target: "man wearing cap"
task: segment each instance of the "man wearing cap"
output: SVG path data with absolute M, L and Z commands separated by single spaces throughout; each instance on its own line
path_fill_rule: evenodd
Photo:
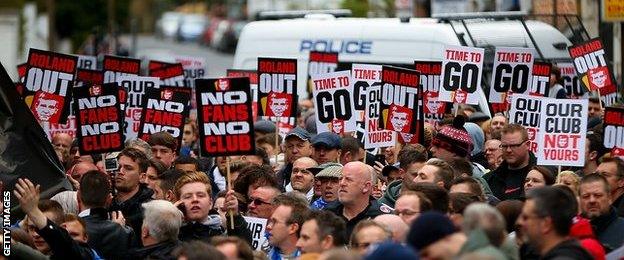
M 333 163 L 329 162 L 310 169 L 312 172 L 319 170 L 319 171 L 315 176 L 316 180 L 320 181 L 321 185 L 320 186 L 321 197 L 311 203 L 311 209 L 324 209 L 327 204 L 335 201 L 338 199 L 339 183 L 340 179 L 342 176 L 342 170 L 343 166 L 338 163 Z
M 254 123 L 254 132 L 255 138 L 256 140 L 261 137 L 267 135 L 273 134 L 274 135 L 276 131 L 276 128 L 275 123 L 272 122 L 267 120 L 259 120 Z
M 288 192 L 293 191 L 297 191 L 303 194 L 309 202 L 312 201 L 314 194 L 313 186 L 314 182 L 314 174 L 308 169 L 310 168 L 318 166 L 317 162 L 312 159 L 308 157 L 302 157 L 293 162 L 292 172 L 290 178 L 290 183 L 284 188 Z
M 311 139 L 311 141 L 313 148 L 312 158 L 316 161 L 321 164 L 329 162 L 338 162 L 340 156 L 341 150 L 341 138 L 337 134 L 329 132 L 324 132 L 317 135 Z
M 373 188 L 377 181 L 375 171 L 372 167 L 360 162 L 349 162 L 343 168 L 343 174 L 340 180 L 339 184 L 338 201 L 328 204 L 325 209 L 333 212 L 345 220 L 346 226 L 347 237 L 350 237 L 353 230 L 356 224 L 363 220 L 371 219 L 382 214 L 391 212 L 391 208 L 381 205 L 377 200 L 372 197 Z
M 287 163 L 277 175 L 278 183 L 283 187 L 290 183 L 290 179 L 294 161 L 302 157 L 309 157 L 312 153 L 312 149 L 310 144 L 310 140 L 311 136 L 306 130 L 300 127 L 297 127 L 292 130 L 285 136 L 285 140 L 284 145 L 286 161 Z

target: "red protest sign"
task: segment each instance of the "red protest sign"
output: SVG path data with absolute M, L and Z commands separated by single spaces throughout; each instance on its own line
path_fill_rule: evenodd
M 338 66 L 338 52 L 326 52 L 310 51 L 309 55 L 307 71 L 307 78 L 309 83 L 311 78 L 316 75 L 334 72 Z M 312 85 L 308 84 L 310 93 L 312 89 Z
M 257 121 L 258 97 L 258 74 L 256 70 L 245 70 L 233 69 L 229 69 L 225 72 L 227 77 L 248 77 L 250 80 L 250 88 L 252 99 L 252 108 L 253 118 L 254 122 Z
M 191 97 L 191 93 L 190 88 L 165 87 L 160 89 L 152 88 L 146 89 L 142 110 L 138 137 L 144 140 L 148 139 L 150 135 L 158 132 L 165 131 L 169 133 L 181 144 L 183 131 L 185 120 L 189 114 L 189 110 L 187 105 Z
M 122 111 L 120 107 L 119 96 L 119 90 L 114 82 L 110 84 L 86 86 L 74 89 L 74 109 L 76 114 L 77 126 L 77 139 L 79 143 L 79 149 L 81 154 L 89 154 L 119 151 L 123 149 L 123 145 L 124 137 L 122 129 Z
M 451 106 L 450 106 L 445 102 L 438 100 L 440 84 L 440 77 L 442 69 L 442 62 L 428 61 L 414 61 L 415 68 L 420 74 L 420 82 L 423 93 L 424 120 L 429 123 L 435 126 L 443 119 L 445 113 L 450 113 Z
M 149 76 L 154 77 L 160 78 L 160 85 L 165 86 L 174 86 L 181 87 L 185 86 L 184 69 L 181 63 L 169 63 L 154 61 L 150 61 L 149 67 Z
M 253 123 L 251 108 L 251 97 L 249 89 L 249 78 L 237 78 L 196 79 L 196 97 L 198 105 L 198 122 L 200 137 L 200 145 L 204 155 L 213 156 L 244 155 L 253 154 L 255 150 Z
M 381 115 L 379 124 L 381 128 L 398 132 L 413 134 L 420 140 L 423 140 L 423 132 L 422 95 L 422 91 L 420 87 L 419 73 L 414 70 L 386 66 L 382 66 L 382 73 L 381 102 L 380 107 Z
M 605 147 L 609 149 L 617 147 L 624 148 L 624 108 L 614 107 L 605 107 L 603 129 L 604 141 L 603 143 Z
M 548 92 L 550 87 L 550 77 L 552 66 L 552 64 L 547 62 L 534 62 L 533 67 L 532 74 L 532 83 L 530 84 L 529 95 L 536 96 L 548 96 Z
M 70 109 L 69 102 L 65 101 L 71 99 L 72 89 L 74 82 L 77 65 L 77 57 L 69 55 L 34 49 L 30 49 L 29 55 L 27 63 L 28 64 L 24 81 L 24 94 L 28 104 L 29 96 L 38 100 L 44 100 L 43 102 L 47 108 L 57 107 L 55 112 L 60 114 L 52 116 L 47 116 L 51 111 L 39 114 L 39 112 L 34 116 L 47 115 L 43 117 L 37 117 L 39 121 L 47 121 L 53 123 L 62 122 L 66 122 Z M 35 111 L 41 103 L 35 104 L 30 102 L 31 110 Z M 51 100 L 56 100 L 53 105 Z
M 140 65 L 141 61 L 139 59 L 135 59 L 131 58 L 106 55 L 103 61 L 104 83 L 110 83 L 117 82 L 117 77 L 124 75 L 139 75 L 140 71 Z
M 613 75 L 608 67 L 606 59 L 604 46 L 599 38 L 594 38 L 582 43 L 568 47 L 568 50 L 573 60 L 573 62 L 576 72 L 584 86 L 589 90 L 599 90 L 606 106 L 613 105 L 617 100 L 617 88 Z
M 260 104 L 260 108 L 258 111 L 258 116 L 269 117 L 294 117 L 297 105 L 297 59 L 258 58 L 258 75 L 259 79 L 258 86 L 258 97 Z
M 89 85 L 103 84 L 104 82 L 104 71 L 83 69 L 78 69 L 77 71 L 76 78 L 76 82 L 77 82 L 76 86 Z

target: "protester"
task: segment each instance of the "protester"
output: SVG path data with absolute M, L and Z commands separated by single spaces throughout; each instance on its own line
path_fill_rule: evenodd
M 525 179 L 524 186 L 524 191 L 526 192 L 531 189 L 545 186 L 549 186 L 554 184 L 556 179 L 553 173 L 547 168 L 540 166 L 534 166 L 528 173 Z
M 477 181 L 470 177 L 460 177 L 455 179 L 451 182 L 451 186 L 449 190 L 450 193 L 468 193 L 479 198 L 479 201 L 483 202 L 486 201 L 486 197 L 481 186 Z M 487 202 L 496 204 L 499 201 L 493 201 L 489 196 L 487 199 Z M 491 197 L 494 199 L 496 198 Z
M 541 259 L 592 259 L 591 255 L 581 247 L 577 240 L 568 237 L 574 216 L 576 215 L 578 208 L 576 198 L 571 194 L 559 188 L 553 187 L 541 187 L 529 191 L 520 216 L 517 223 L 522 234 L 528 243 L 535 248 Z
M 181 211 L 170 202 L 162 200 L 153 200 L 142 205 L 144 214 L 143 222 L 140 231 L 143 247 L 135 250 L 128 255 L 127 259 L 172 259 L 172 252 L 180 243 L 178 238 L 183 216 Z
M 151 150 L 155 158 L 159 160 L 164 163 L 167 168 L 171 167 L 177 155 L 178 147 L 177 141 L 169 132 L 163 131 L 150 135 L 150 136 L 147 142 L 151 147 Z
M 404 186 L 405 192 L 411 191 L 414 192 L 419 192 L 423 194 L 430 201 L 432 206 L 431 209 L 440 212 L 444 213 L 448 213 L 450 200 L 448 191 L 440 186 L 433 183 L 427 182 L 414 183 L 405 187 Z
M 365 155 L 360 150 L 363 146 L 360 141 L 355 138 L 350 136 L 342 137 L 341 144 L 341 149 L 339 162 L 344 165 L 349 162 L 356 161 L 362 161 Z
M 391 240 L 397 243 L 405 243 L 406 235 L 410 227 L 403 221 L 401 217 L 393 214 L 383 214 L 374 218 L 374 221 L 383 226 L 392 233 Z
M 106 259 L 120 259 L 124 257 L 131 248 L 138 246 L 139 241 L 137 241 L 133 230 L 129 227 L 124 225 L 125 220 L 121 212 L 111 212 L 112 220 L 109 220 L 109 214 L 107 207 L 112 198 L 110 191 L 111 185 L 106 175 L 98 171 L 89 171 L 83 176 L 78 194 L 78 202 L 82 210 L 78 216 L 82 218 L 86 224 L 86 231 L 89 239 L 88 244 L 98 252 Z
M 152 199 L 166 200 L 171 202 L 175 202 L 179 199 L 176 196 L 174 188 L 176 183 L 178 179 L 184 175 L 183 171 L 176 169 L 170 169 L 158 176 L 158 177 L 153 183 L 153 189 L 152 187 L 153 192 Z
M 253 260 L 254 258 L 252 249 L 248 243 L 237 237 L 218 236 L 211 239 L 211 243 L 214 247 L 224 255 L 226 260 Z M 206 254 L 208 252 L 202 251 Z
M 159 177 L 162 174 L 167 170 L 166 166 L 160 161 L 153 158 L 149 160 L 149 165 L 146 172 L 145 177 L 145 181 L 140 181 L 143 183 L 147 184 L 148 187 L 153 190 L 155 185 L 154 184 L 154 183 Z
M 567 98 L 567 95 L 566 90 L 563 86 L 563 80 L 561 76 L 561 72 L 560 68 L 555 65 L 553 65 L 551 69 L 550 80 L 550 86 L 548 90 L 547 97 L 552 98 L 563 99 Z
M 524 193 L 524 181 L 529 171 L 536 163 L 536 157 L 529 150 L 529 143 L 527 130 L 523 126 L 515 124 L 511 124 L 504 127 L 502 130 L 501 148 L 503 149 L 503 163 L 497 169 L 490 172 L 484 176 L 494 196 L 501 200 L 514 199 L 521 198 Z
M 186 147 L 190 149 L 194 149 L 197 145 L 198 147 L 199 133 L 198 128 L 196 122 L 193 120 L 187 119 L 184 126 L 183 130 L 182 143 L 182 147 Z
M 517 246 L 512 244 L 513 242 L 507 239 L 506 226 L 505 220 L 501 214 L 493 207 L 484 203 L 473 203 L 467 207 L 463 213 L 464 218 L 461 227 L 462 231 L 468 235 L 468 243 L 463 247 L 467 250 L 459 253 L 460 255 L 467 254 L 471 248 L 490 247 L 488 254 L 492 257 L 496 258 L 503 254 L 505 259 L 519 259 L 519 254 Z M 485 235 L 487 241 L 482 240 Z
M 427 161 L 423 167 L 418 170 L 418 175 L 414 178 L 413 182 L 417 183 L 422 182 L 428 182 L 433 183 L 445 189 L 449 189 L 454 176 L 453 175 L 453 170 L 450 165 L 446 162 L 440 159 L 432 158 Z
M 32 239 L 33 240 L 34 248 L 43 254 L 47 255 L 51 254 L 51 250 L 50 246 L 42 236 L 37 232 L 37 228 L 35 224 L 26 216 L 25 220 L 20 225 L 22 229 L 26 230 Z M 46 218 L 58 225 L 62 223 L 62 221 L 64 214 L 63 210 L 61 206 L 58 202 L 51 200 L 40 200 L 38 203 L 37 208 L 44 214 Z
M 345 222 L 339 217 L 329 211 L 313 210 L 305 217 L 304 222 L 301 228 L 300 236 L 296 244 L 297 247 L 300 248 L 302 254 L 313 253 L 322 253 L 333 248 L 337 248 L 344 247 L 346 243 L 345 230 Z
M 564 185 L 568 187 L 578 196 L 578 192 L 580 183 L 580 177 L 575 173 L 571 171 L 561 171 L 557 176 L 557 178 L 555 184 L 557 184 Z
M 431 202 L 425 195 L 419 192 L 404 190 L 401 195 L 397 200 L 395 204 L 395 208 L 394 213 L 400 217 L 407 225 L 411 225 L 421 214 L 432 209 Z
M 468 158 L 473 150 L 474 144 L 471 137 L 464 127 L 465 118 L 461 116 L 457 116 L 453 121 L 452 125 L 444 125 L 442 128 L 432 140 L 430 149 L 429 149 L 433 156 L 437 158 L 448 162 L 456 158 Z M 472 176 L 481 177 L 485 174 L 485 168 L 481 165 L 473 161 L 472 164 L 473 167 L 472 172 Z
M 277 206 L 271 202 L 282 192 L 276 188 L 272 186 L 261 186 L 251 191 L 249 198 L 248 211 L 247 215 L 253 217 L 263 218 L 268 219 L 271 215 Z
M 508 126 L 508 121 L 506 116 L 500 113 L 497 114 L 493 116 L 490 122 L 490 126 L 491 128 L 490 132 L 497 131 L 501 131 L 507 124 Z
M 599 98 L 594 96 L 595 97 L 592 97 L 588 98 L 589 103 L 588 110 L 588 117 L 591 118 L 598 118 L 602 119 L 604 111 L 603 112 L 603 107 L 602 102 Z
M 281 189 L 285 188 L 279 185 L 275 177 L 275 175 L 270 166 L 266 165 L 259 167 L 255 165 L 251 165 L 242 169 L 239 176 L 233 184 L 233 189 L 238 193 L 244 195 L 245 198 L 248 199 L 251 192 L 255 189 L 262 186 L 271 186 L 281 190 Z
M 298 193 L 289 192 L 279 195 L 273 200 L 273 204 L 275 204 L 276 208 L 267 223 L 266 230 L 269 242 L 272 247 L 268 253 L 269 259 L 291 259 L 299 257 L 301 253 L 300 249 L 296 245 L 299 238 L 299 234 L 306 215 L 309 209 L 306 199 Z
M 372 189 L 376 182 L 376 175 L 373 168 L 361 162 L 349 162 L 343 168 L 343 174 L 339 184 L 340 188 L 338 194 L 338 201 L 328 204 L 325 209 L 334 213 L 345 220 L 346 226 L 346 232 L 347 236 L 351 236 L 352 231 L 356 224 L 363 220 L 371 219 L 383 213 L 390 213 L 391 209 L 383 206 L 372 197 Z
M 315 168 L 311 168 L 308 170 L 313 171 L 320 170 L 315 176 L 316 181 L 320 182 L 320 186 L 319 188 L 321 196 L 317 199 L 311 203 L 311 209 L 323 209 L 330 203 L 338 200 L 338 193 L 340 188 L 339 183 L 342 176 L 342 172 L 343 166 L 337 163 L 326 163 L 319 166 Z
M 603 177 L 597 174 L 592 174 L 582 177 L 579 191 L 581 210 L 583 216 L 589 219 L 593 227 L 594 232 L 599 240 L 605 248 L 607 253 L 621 246 L 624 242 L 624 218 L 618 216 L 615 209 L 612 205 L 611 197 L 607 180 Z
M 372 220 L 363 220 L 354 227 L 353 232 L 350 236 L 350 247 L 361 255 L 364 255 L 369 248 L 373 245 L 381 243 L 386 241 L 390 241 L 392 237 L 392 232 L 383 225 L 376 222 Z
M 59 192 L 49 199 L 56 201 L 60 203 L 66 213 L 78 214 L 79 210 L 77 196 L 77 192 L 72 190 Z M 71 176 L 70 181 L 74 187 L 74 188 L 79 189 L 81 179 L 84 174 L 90 171 L 99 169 L 91 162 L 83 161 L 77 163 L 70 169 L 68 174 Z
M 195 172 L 200 170 L 198 160 L 194 158 L 186 156 L 179 156 L 174 160 L 173 165 L 174 168 L 182 171 L 187 174 Z
M 485 142 L 485 156 L 488 163 L 487 167 L 489 168 L 487 169 L 493 170 L 497 169 L 503 161 L 501 145 L 501 141 L 497 139 L 490 139 Z
M 73 140 L 73 139 L 69 134 L 63 133 L 56 133 L 52 138 L 51 142 L 55 151 L 57 151 L 61 154 L 60 161 L 68 168 L 70 168 L 68 164 L 70 160 L 70 150 Z
M 579 176 L 584 176 L 595 172 L 599 164 L 599 160 L 604 154 L 606 149 L 603 143 L 603 138 L 600 134 L 596 133 L 587 133 L 586 137 L 585 150 L 585 162 L 583 168 L 577 172 Z
M 448 216 L 457 228 L 461 228 L 463 221 L 464 215 L 463 217 L 464 211 L 469 205 L 473 203 L 480 202 L 479 197 L 468 193 L 455 192 L 457 193 L 449 193 L 449 201 Z
M 314 196 L 313 183 L 314 185 L 314 174 L 308 169 L 310 168 L 318 166 L 317 162 L 311 158 L 307 157 L 301 157 L 293 162 L 292 172 L 290 176 L 291 179 L 289 184 L 285 188 L 287 192 L 292 191 L 296 191 L 301 193 L 305 196 L 308 201 L 312 201 Z
M 292 171 L 292 165 L 294 161 L 302 157 L 307 157 L 311 156 L 312 152 L 312 148 L 310 142 L 311 135 L 307 131 L 300 127 L 296 127 L 287 134 L 284 139 L 284 143 L 286 163 L 284 167 L 279 171 L 277 175 L 278 183 L 283 186 L 287 185 L 290 181 L 290 175 Z
M 329 162 L 339 162 L 339 157 L 340 159 L 342 145 L 341 144 L 341 138 L 336 134 L 332 132 L 324 132 L 318 134 L 311 139 L 311 143 L 313 148 L 312 157 L 317 163 L 321 164 Z
M 619 217 L 624 217 L 624 162 L 622 159 L 615 157 L 604 157 L 601 162 L 596 169 L 596 173 L 600 174 L 602 176 L 608 181 L 610 193 L 610 197 L 612 200 L 612 206 L 616 208 L 616 211 Z
M 413 148 L 407 146 L 398 153 L 398 158 L 400 166 L 400 171 L 401 181 L 395 181 L 389 184 L 383 196 L 378 202 L 389 207 L 393 208 L 396 200 L 399 196 L 403 186 L 406 186 L 413 183 L 414 178 L 418 177 L 418 172 L 421 167 L 423 167 L 427 160 L 427 154 L 420 152 Z

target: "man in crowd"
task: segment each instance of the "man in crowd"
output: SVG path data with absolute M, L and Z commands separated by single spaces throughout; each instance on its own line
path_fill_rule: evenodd
M 145 154 L 136 148 L 125 148 L 118 156 L 119 172 L 115 174 L 114 183 L 117 193 L 110 208 L 112 211 L 121 211 L 126 220 L 127 224 L 135 230 L 141 230 L 143 212 L 141 206 L 145 202 L 150 201 L 153 193 L 146 185 L 140 185 L 140 179 L 141 175 L 145 174 L 149 165 L 149 161 Z M 139 234 L 137 231 L 137 240 Z
M 326 209 L 333 212 L 344 220 L 346 224 L 346 228 L 347 236 L 350 236 L 353 229 L 357 223 L 363 220 L 371 219 L 381 214 L 392 212 L 388 206 L 384 207 L 371 196 L 373 188 L 377 181 L 375 172 L 373 168 L 361 162 L 349 162 L 343 168 L 343 174 L 340 183 L 340 187 L 338 195 L 338 201 L 327 205 Z
M 221 220 L 218 214 L 210 215 L 210 211 L 213 207 L 211 187 L 208 177 L 204 174 L 200 172 L 196 172 L 184 175 L 176 182 L 175 187 L 176 195 L 184 206 L 185 225 L 181 227 L 179 236 L 181 241 L 200 240 L 208 240 L 214 236 L 223 235 L 226 231 L 223 227 Z M 226 218 L 227 222 L 226 225 L 228 234 L 238 236 L 247 241 L 251 241 L 251 235 L 245 220 L 238 212 L 238 201 L 235 196 L 233 190 L 229 190 L 226 196 L 224 206 L 227 210 L 233 214 L 234 228 L 231 228 L 230 218 Z
M 428 182 L 433 183 L 447 190 L 450 188 L 451 181 L 453 180 L 453 170 L 450 165 L 446 162 L 439 159 L 433 158 L 428 160 L 422 168 L 418 171 L 418 175 L 412 180 L 416 183 L 421 182 Z
M 183 215 L 171 202 L 160 200 L 155 200 L 143 204 L 144 214 L 144 219 L 140 231 L 143 248 L 137 249 L 131 252 L 129 259 L 173 259 L 172 252 L 180 243 L 178 239 L 178 234 L 182 223 Z
M 301 253 L 296 244 L 299 238 L 299 234 L 305 218 L 309 210 L 307 201 L 303 196 L 298 193 L 289 192 L 279 195 L 273 200 L 273 204 L 277 206 L 267 223 L 266 229 L 269 243 L 272 247 L 268 254 L 269 259 L 293 259 L 299 257 Z
M 470 156 L 474 146 L 475 146 L 469 133 L 464 127 L 464 118 L 460 116 L 454 119 L 452 125 L 445 125 L 433 138 L 431 144 L 430 151 L 434 157 L 449 162 L 455 159 L 461 158 L 466 159 Z M 485 171 L 484 167 L 477 163 L 473 162 L 471 163 L 472 169 L 472 176 L 478 177 L 482 177 Z
M 147 141 L 151 148 L 152 153 L 154 157 L 164 163 L 167 168 L 171 167 L 177 155 L 178 147 L 177 141 L 169 132 L 163 131 L 151 135 Z
M 383 225 L 372 220 L 373 219 L 368 219 L 360 222 L 355 226 L 352 233 L 349 237 L 350 237 L 350 243 L 351 249 L 355 251 L 363 257 L 371 246 L 371 245 L 378 244 L 391 239 L 392 237 L 392 232 Z
M 356 161 L 362 161 L 365 155 L 362 152 L 363 145 L 355 138 L 350 136 L 346 136 L 342 138 L 341 142 L 340 163 L 344 165 L 349 162 Z
M 599 164 L 599 160 L 604 153 L 606 149 L 603 144 L 603 138 L 600 134 L 596 133 L 587 133 L 586 137 L 585 150 L 585 163 L 583 168 L 581 172 L 577 172 L 582 176 L 588 175 L 595 172 Z
M 71 165 L 66 164 L 69 160 L 70 150 L 72 143 L 73 139 L 69 134 L 63 133 L 56 133 L 52 138 L 51 142 L 53 146 L 54 149 L 59 151 L 61 153 L 62 157 L 61 159 L 65 166 L 68 167 Z
M 344 247 L 347 242 L 345 235 L 345 223 L 341 218 L 328 211 L 314 210 L 304 219 L 304 222 L 301 228 L 300 236 L 296 244 L 297 247 L 300 248 L 302 253 L 322 253 L 330 249 Z
M 176 196 L 174 188 L 175 188 L 175 184 L 179 178 L 180 178 L 185 174 L 183 171 L 176 169 L 170 169 L 158 176 L 158 177 L 153 183 L 153 194 L 152 198 L 155 199 L 165 200 L 169 201 L 173 203 L 179 199 Z
M 325 163 L 316 168 L 309 169 L 311 170 L 321 170 L 316 174 L 315 179 L 320 182 L 320 188 L 321 197 L 314 201 L 311 205 L 311 209 L 324 209 L 327 204 L 335 201 L 338 199 L 339 183 L 342 176 L 342 172 L 343 166 L 337 163 Z
M 310 142 L 311 135 L 304 129 L 300 127 L 296 127 L 287 134 L 284 139 L 285 141 L 285 156 L 286 164 L 277 175 L 279 185 L 286 186 L 290 181 L 290 176 L 292 172 L 293 164 L 294 161 L 302 157 L 307 157 L 311 156 L 312 152 L 312 148 Z
M 523 206 L 520 216 L 518 217 L 517 224 L 526 241 L 535 248 L 542 259 L 592 259 L 591 255 L 583 249 L 577 241 L 569 238 L 570 229 L 572 225 L 573 218 L 577 213 L 578 206 L 577 201 L 572 193 L 556 187 L 542 187 L 530 190 L 527 194 L 527 199 Z
M 432 209 L 431 202 L 423 193 L 406 190 L 402 192 L 402 195 L 396 200 L 394 213 L 398 215 L 407 225 L 411 225 L 421 214 Z
M 503 163 L 495 170 L 490 172 L 484 176 L 494 196 L 501 200 L 516 199 L 521 198 L 524 193 L 524 181 L 531 167 L 536 164 L 536 158 L 529 150 L 528 132 L 523 126 L 516 124 L 509 124 L 502 129 L 501 146 L 503 153 Z
M 108 178 L 105 174 L 98 171 L 89 171 L 83 176 L 78 194 L 78 201 L 82 210 L 78 216 L 82 218 L 86 224 L 86 232 L 89 238 L 88 244 L 100 253 L 103 258 L 110 259 L 119 259 L 125 257 L 129 250 L 133 247 L 138 245 L 138 241 L 135 241 L 135 236 L 133 230 L 128 227 L 115 222 L 109 219 L 109 214 L 107 207 L 112 198 L 110 191 L 111 186 Z M 113 219 L 119 221 L 124 221 L 120 212 L 112 212 Z
M 400 195 L 402 187 L 413 183 L 414 178 L 418 177 L 418 172 L 421 167 L 423 167 L 427 160 L 427 154 L 407 146 L 398 153 L 398 158 L 400 166 L 399 173 L 401 177 L 401 181 L 395 181 L 389 184 L 384 194 L 380 200 L 378 202 L 393 209 L 396 200 Z
M 587 100 L 589 100 L 588 117 L 591 118 L 595 117 L 602 118 L 603 114 L 603 112 L 600 99 L 597 97 L 591 97 Z
M 493 170 L 497 169 L 502 162 L 503 161 L 501 145 L 501 141 L 497 139 L 490 139 L 485 142 L 485 155 L 488 162 L 488 169 Z
M 619 217 L 624 217 L 624 161 L 616 157 L 604 157 L 601 162 L 596 169 L 596 172 L 605 178 L 609 184 L 610 194 L 613 202 L 612 206 L 616 208 L 616 211 Z
M 271 202 L 282 192 L 276 188 L 272 186 L 268 185 L 269 186 L 261 186 L 251 191 L 249 198 L 248 207 L 248 216 L 267 219 L 271 217 L 271 215 L 277 206 Z
M 314 182 L 314 174 L 308 169 L 310 168 L 318 166 L 316 161 L 309 157 L 301 157 L 293 162 L 292 172 L 290 176 L 290 182 L 285 188 L 287 192 L 292 191 L 296 191 L 301 193 L 305 196 L 308 201 L 312 201 L 314 194 L 313 186 Z
M 174 162 L 173 163 L 173 167 L 184 172 L 185 173 L 190 173 L 194 172 L 199 171 L 199 163 L 197 159 L 191 157 L 185 156 L 181 156 L 177 158 L 176 158 Z
M 405 241 L 406 235 L 410 227 L 403 221 L 401 217 L 393 214 L 383 214 L 374 218 L 374 221 L 382 225 L 391 232 L 392 236 L 391 238 L 393 242 L 400 243 L 404 243 Z
M 624 218 L 619 217 L 616 212 L 615 208 L 611 206 L 611 197 L 607 180 L 603 177 L 597 174 L 592 174 L 582 177 L 579 192 L 582 215 L 589 219 L 593 227 L 594 232 L 601 244 L 605 247 L 605 251 L 610 251 L 620 247 L 624 242 Z
M 329 162 L 338 162 L 340 157 L 341 151 L 341 138 L 337 134 L 330 132 L 323 132 L 315 136 L 311 139 L 311 143 L 313 147 L 312 157 L 317 163 L 321 164 Z
M 507 117 L 505 115 L 498 113 L 500 114 L 497 114 L 491 119 L 490 124 L 490 132 L 495 131 L 499 131 L 503 129 L 508 123 L 507 121 Z

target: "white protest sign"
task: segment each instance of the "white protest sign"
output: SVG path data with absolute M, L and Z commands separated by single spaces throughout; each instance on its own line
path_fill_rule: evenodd
M 156 77 L 148 77 L 132 75 L 120 75 L 117 79 L 117 84 L 127 90 L 127 102 L 125 106 L 125 117 L 124 126 L 125 140 L 129 140 L 137 138 L 139 130 L 143 100 L 148 88 L 153 88 L 158 89 L 160 84 L 159 85 L 160 79 Z
M 365 114 L 365 149 L 387 147 L 396 145 L 396 133 L 398 132 L 382 129 L 379 126 L 381 95 L 381 86 L 375 85 L 377 86 L 372 86 L 367 89 L 367 98 Z
M 540 123 L 537 143 L 538 141 L 537 165 L 551 165 L 584 166 L 585 160 L 585 145 L 587 129 L 588 109 L 588 99 L 557 99 L 547 98 L 542 100 Z
M 184 72 L 185 86 L 190 87 L 194 90 L 195 83 L 195 79 L 201 78 L 205 78 L 207 75 L 206 62 L 204 58 L 188 56 L 175 56 L 175 62 L 182 64 Z
M 446 46 L 443 55 L 443 59 L 441 79 L 441 86 L 439 93 L 438 100 L 455 103 L 477 105 L 479 101 L 481 79 L 482 73 L 484 53 L 484 49 L 478 48 L 459 46 Z
M 316 124 L 318 133 L 327 132 L 332 132 L 339 134 L 356 130 L 356 122 L 354 102 L 352 98 L 353 88 L 350 71 L 340 71 L 329 73 L 312 75 L 313 99 L 316 109 Z
M 509 124 L 518 124 L 523 126 L 527 129 L 528 135 L 528 139 L 530 143 L 530 151 L 537 154 L 537 144 L 536 140 L 539 129 L 541 102 L 543 98 L 538 96 L 533 96 L 518 94 L 514 94 L 511 99 L 511 107 L 509 111 Z
M 509 99 L 512 94 L 528 94 L 530 85 L 532 81 L 532 71 L 534 59 L 533 49 L 523 48 L 497 47 L 495 52 L 493 70 L 489 100 L 490 103 L 504 103 L 509 102 Z
M 265 249 L 269 247 L 268 240 L 265 235 L 267 223 L 267 219 L 252 217 L 245 216 L 244 218 L 247 223 L 248 229 L 250 230 L 252 238 L 252 245 L 251 245 L 254 250 L 261 250 Z

